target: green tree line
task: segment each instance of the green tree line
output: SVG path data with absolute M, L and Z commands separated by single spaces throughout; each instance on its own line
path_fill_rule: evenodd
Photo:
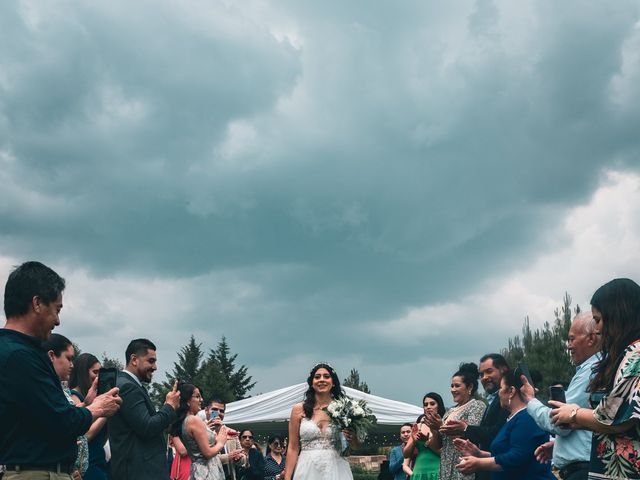
M 501 351 L 511 367 L 515 367 L 520 362 L 526 362 L 535 378 L 535 372 L 539 373 L 542 378 L 536 382 L 540 398 L 548 399 L 548 385 L 560 382 L 569 382 L 575 373 L 575 367 L 571 364 L 566 342 L 572 319 L 581 310 L 578 304 L 572 311 L 571 304 L 572 300 L 569 294 L 565 293 L 563 300 L 563 305 L 554 311 L 554 318 L 551 322 L 546 321 L 542 328 L 531 330 L 529 316 L 525 317 L 522 329 L 522 334 L 508 339 L 507 347 Z

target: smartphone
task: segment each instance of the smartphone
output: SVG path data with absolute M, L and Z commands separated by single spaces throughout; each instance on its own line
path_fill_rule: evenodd
M 212 410 L 210 413 L 209 418 L 210 420 L 214 420 L 219 416 L 219 412 L 215 410 Z
M 107 392 L 116 386 L 117 372 L 118 372 L 116 368 L 100 368 L 98 376 L 98 380 L 97 391 L 98 395 L 103 394 Z
M 550 386 L 549 389 L 549 399 L 552 400 L 564 403 L 566 403 L 565 391 L 564 390 L 562 386 Z
M 516 378 L 515 379 L 517 385 L 521 385 L 521 378 L 520 380 L 521 374 L 525 376 L 530 385 L 535 386 L 533 381 L 527 364 L 523 362 L 519 362 L 515 374 Z

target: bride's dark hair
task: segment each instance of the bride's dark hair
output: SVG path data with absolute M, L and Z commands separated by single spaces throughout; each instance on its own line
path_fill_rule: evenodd
M 325 363 L 319 363 L 313 367 L 307 379 L 308 388 L 305 394 L 305 398 L 303 404 L 304 413 L 306 418 L 311 419 L 313 414 L 313 410 L 316 404 L 315 390 L 313 388 L 313 379 L 317 371 L 321 368 L 326 369 L 330 374 L 333 384 L 331 391 L 332 398 L 339 398 L 344 395 L 340 385 L 340 381 L 334 369 L 329 365 Z

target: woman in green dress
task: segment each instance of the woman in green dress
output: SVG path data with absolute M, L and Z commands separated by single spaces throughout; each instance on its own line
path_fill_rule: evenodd
M 411 470 L 412 472 L 410 476 L 411 480 L 438 480 L 439 475 L 440 459 L 441 441 L 439 432 L 432 430 L 427 424 L 423 422 L 425 415 L 431 415 L 436 414 L 441 417 L 445 414 L 445 409 L 443 401 L 441 396 L 434 392 L 429 392 L 423 398 L 423 402 L 424 414 L 419 417 L 413 427 L 411 436 L 403 449 L 403 454 L 407 463 L 415 454 L 415 461 Z

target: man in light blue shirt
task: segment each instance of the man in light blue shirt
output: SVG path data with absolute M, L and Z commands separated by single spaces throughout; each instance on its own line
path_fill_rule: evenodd
M 587 480 L 592 438 L 592 432 L 587 430 L 575 430 L 558 427 L 552 423 L 549 415 L 550 409 L 534 397 L 534 391 L 532 385 L 526 384 L 521 390 L 527 402 L 527 411 L 536 422 L 538 426 L 548 432 L 556 435 L 552 461 L 553 465 L 559 469 L 560 477 L 564 480 Z M 566 402 L 589 408 L 589 394 L 587 390 L 591 377 L 593 368 L 600 358 L 600 338 L 595 332 L 595 322 L 590 312 L 584 312 L 577 315 L 573 320 L 568 335 L 567 345 L 572 362 L 576 367 L 576 372 L 572 379 L 566 392 Z

